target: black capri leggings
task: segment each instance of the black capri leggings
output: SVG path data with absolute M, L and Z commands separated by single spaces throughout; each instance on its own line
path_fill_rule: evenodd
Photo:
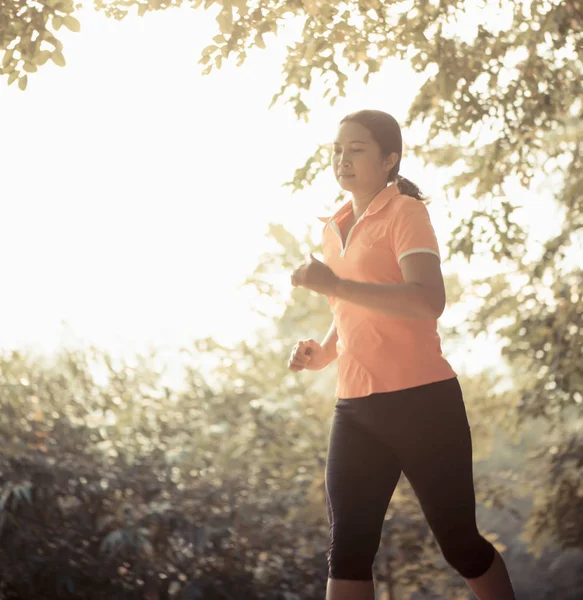
M 494 560 L 494 547 L 478 533 L 475 516 L 475 499 L 473 482 L 471 437 L 461 389 L 457 378 L 394 392 L 374 394 L 367 397 L 337 400 L 330 437 L 326 471 L 326 485 L 330 540 L 328 559 L 330 579 L 372 580 L 372 566 L 379 546 L 382 526 L 389 502 L 402 472 L 407 477 L 419 500 L 421 507 L 447 562 L 465 578 L 475 578 L 485 573 Z

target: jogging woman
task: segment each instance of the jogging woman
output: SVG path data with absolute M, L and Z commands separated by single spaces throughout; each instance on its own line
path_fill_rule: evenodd
M 443 356 L 436 324 L 446 305 L 438 244 L 422 195 L 416 185 L 398 176 L 402 151 L 402 138 L 398 123 L 387 113 L 365 110 L 343 118 L 334 145 L 333 164 L 336 180 L 353 197 L 325 222 L 322 241 L 324 263 L 312 257 L 293 272 L 291 283 L 327 296 L 334 321 L 322 344 L 307 339 L 294 346 L 289 363 L 291 371 L 319 370 L 338 358 L 337 398 L 330 435 L 325 478 L 330 534 L 327 600 L 374 600 L 372 569 L 387 508 L 402 471 L 409 481 L 447 562 L 457 570 L 480 600 L 514 600 L 515 595 L 502 557 L 476 528 L 471 436 L 460 386 L 455 372 Z

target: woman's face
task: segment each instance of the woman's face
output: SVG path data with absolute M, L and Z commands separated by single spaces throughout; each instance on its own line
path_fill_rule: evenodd
M 388 157 L 383 157 L 379 146 L 367 128 L 355 122 L 345 122 L 340 127 L 334 144 L 333 157 L 334 174 L 341 187 L 347 191 L 362 195 L 376 192 L 387 184 L 389 173 L 398 160 L 398 155 L 394 152 Z

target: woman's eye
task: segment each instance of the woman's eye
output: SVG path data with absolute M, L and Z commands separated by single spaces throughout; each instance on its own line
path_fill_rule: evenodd
M 352 154 L 361 152 L 364 150 L 359 148 L 354 148 L 349 151 L 349 153 L 353 153 Z M 334 150 L 334 154 L 341 154 L 342 152 L 343 151 L 339 148 L 335 148 Z

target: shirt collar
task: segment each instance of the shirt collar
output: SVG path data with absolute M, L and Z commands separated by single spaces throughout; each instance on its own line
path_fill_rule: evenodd
M 400 193 L 397 184 L 393 183 L 379 192 L 375 198 L 371 202 L 365 211 L 364 216 L 370 216 L 378 212 L 394 197 Z M 317 217 L 321 222 L 328 223 L 332 220 L 337 221 L 338 217 L 343 217 L 350 209 L 352 205 L 352 201 L 350 200 L 339 208 L 339 210 L 331 216 L 325 217 Z

